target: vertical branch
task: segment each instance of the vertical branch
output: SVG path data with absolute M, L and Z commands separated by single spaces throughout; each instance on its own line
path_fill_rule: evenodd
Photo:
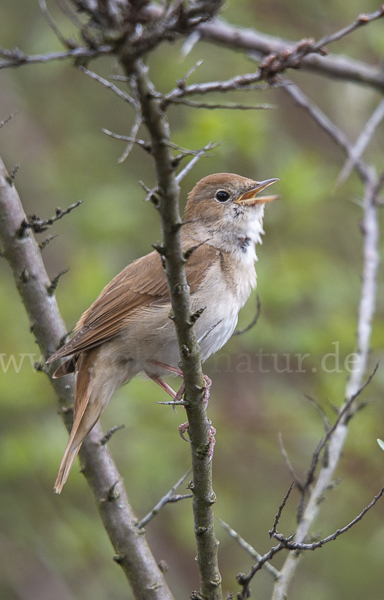
M 364 240 L 363 249 L 363 259 L 362 284 L 357 327 L 357 352 L 359 359 L 356 363 L 349 380 L 346 392 L 347 400 L 358 392 L 361 386 L 367 367 L 372 329 L 372 321 L 374 316 L 376 301 L 377 275 L 380 259 L 378 250 L 380 233 L 379 229 L 376 200 L 378 192 L 376 175 L 373 169 L 369 169 L 365 183 L 364 214 L 361 228 Z
M 211 424 L 206 415 L 206 407 L 203 401 L 205 391 L 201 363 L 200 350 L 190 318 L 191 314 L 189 289 L 185 274 L 181 234 L 182 223 L 179 210 L 179 187 L 176 179 L 170 144 L 170 133 L 169 124 L 155 89 L 148 75 L 148 69 L 141 60 L 132 64 L 127 60 L 121 59 L 127 74 L 133 81 L 140 102 L 143 119 L 150 135 L 157 179 L 157 186 L 154 196 L 154 202 L 159 212 L 162 226 L 164 248 L 161 252 L 165 255 L 167 277 L 180 353 L 185 385 L 186 406 L 191 444 L 193 479 L 193 500 L 194 524 L 197 547 L 197 559 L 200 573 L 202 597 L 220 600 L 221 596 L 221 579 L 218 567 L 217 550 L 218 543 L 215 537 L 212 506 L 215 500 L 212 484 L 212 471 L 208 450 L 210 442 L 209 435 Z
M 143 531 L 139 531 L 136 526 L 137 520 L 130 505 L 119 473 L 106 445 L 99 443 L 103 435 L 100 425 L 96 425 L 85 440 L 80 451 L 80 456 L 84 474 L 94 494 L 103 523 L 116 553 L 115 559 L 122 567 L 132 588 L 136 600 L 172 600 L 172 595 L 156 562 L 147 544 Z M 29 317 L 32 330 L 43 356 L 48 357 L 57 349 L 66 333 L 66 328 L 58 308 L 55 296 L 48 292 L 51 283 L 46 271 L 38 245 L 30 228 L 21 226 L 27 221 L 19 196 L 0 158 L 0 238 L 3 248 L 3 253 L 11 269 L 18 290 Z M 72 411 L 69 407 L 73 404 L 74 390 L 73 378 L 50 379 L 58 398 L 60 410 L 68 430 L 72 424 Z
M 374 169 L 355 159 L 355 167 L 364 184 L 363 221 L 362 225 L 363 243 L 363 260 L 362 283 L 358 313 L 357 332 L 357 350 L 358 358 L 346 387 L 345 401 L 344 405 L 360 392 L 367 366 L 373 319 L 375 310 L 376 300 L 377 275 L 379 263 L 379 228 L 376 201 L 380 186 Z M 352 404 L 336 428 L 329 442 L 327 464 L 322 467 L 296 532 L 295 541 L 299 543 L 304 541 L 319 512 L 321 499 L 331 482 L 342 452 L 348 432 L 347 425 L 353 409 Z M 344 149 L 349 158 L 352 154 L 352 148 L 343 132 L 334 125 L 319 108 L 309 101 L 297 86 L 286 86 L 285 91 L 294 97 L 300 106 L 306 109 L 322 128 Z M 298 552 L 290 552 L 280 572 L 279 578 L 274 587 L 272 600 L 284 600 L 287 594 L 287 590 L 301 556 Z

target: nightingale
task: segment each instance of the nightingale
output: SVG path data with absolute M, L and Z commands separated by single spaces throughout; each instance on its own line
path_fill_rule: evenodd
M 78 321 L 74 337 L 48 359 L 48 363 L 63 358 L 67 359 L 54 373 L 55 378 L 73 373 L 77 375 L 75 392 L 73 425 L 54 487 L 56 494 L 61 492 L 82 442 L 98 420 L 114 392 L 138 374 L 143 372 L 174 397 L 174 391 L 161 378 L 170 373 L 182 374 L 178 366 L 180 357 L 174 324 L 170 318 L 171 305 L 166 275 L 159 253 L 154 251 L 128 265 L 105 287 L 97 299 Z M 186 264 L 186 276 L 190 291 L 192 313 L 204 309 L 195 325 L 197 337 L 200 343 L 202 362 L 220 349 L 230 338 L 237 324 L 238 314 L 256 285 L 255 263 L 257 259 L 255 245 L 261 242 L 262 227 L 265 203 L 274 200 L 279 196 L 258 196 L 261 191 L 278 180 L 272 179 L 257 181 L 231 173 L 218 173 L 202 178 L 188 195 L 182 232 L 183 250 L 194 249 Z

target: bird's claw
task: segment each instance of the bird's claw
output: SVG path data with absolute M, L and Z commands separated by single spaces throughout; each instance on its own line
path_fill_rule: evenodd
M 216 441 L 215 439 L 216 429 L 211 425 L 209 429 L 209 446 L 207 455 L 209 459 L 209 462 L 211 462 L 213 458 L 214 449 Z
M 188 431 L 189 425 L 189 424 L 187 421 L 179 426 L 179 433 L 182 439 L 187 442 L 191 442 L 183 435 Z
M 208 403 L 210 396 L 210 389 L 212 384 L 212 380 L 206 375 L 203 375 L 204 381 L 205 382 L 204 393 L 203 401 L 208 407 Z

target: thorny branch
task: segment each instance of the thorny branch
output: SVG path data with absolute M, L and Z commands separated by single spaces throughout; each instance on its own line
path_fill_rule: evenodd
M 100 425 L 96 425 L 83 443 L 80 453 L 82 469 L 93 492 L 105 528 L 110 538 L 118 560 L 131 584 L 136 600 L 148 600 L 148 589 L 153 589 L 150 597 L 154 600 L 172 600 L 172 595 L 156 562 L 150 551 L 144 535 L 138 533 L 136 526 L 137 520 L 130 505 L 119 473 L 106 445 L 98 443 L 103 436 Z M 12 271 L 15 282 L 30 320 L 32 329 L 43 356 L 47 359 L 60 345 L 61 341 L 66 334 L 66 329 L 58 308 L 55 296 L 49 293 L 51 283 L 44 266 L 39 248 L 33 234 L 32 228 L 25 228 L 22 238 L 19 233 L 21 224 L 26 222 L 26 217 L 14 185 L 10 179 L 0 158 L 0 237 L 3 248 L 3 253 Z M 61 414 L 69 431 L 72 424 L 72 407 L 74 392 L 74 382 L 65 378 L 50 380 L 57 395 Z M 113 488 L 114 496 L 109 492 Z
M 212 486 L 212 465 L 209 453 L 211 424 L 206 415 L 205 387 L 201 366 L 200 350 L 194 329 L 191 325 L 190 297 L 184 269 L 185 260 L 181 242 L 181 229 L 182 223 L 179 211 L 179 188 L 175 173 L 170 138 L 169 124 L 153 84 L 149 78 L 148 70 L 141 60 L 134 63 L 122 63 L 129 78 L 134 80 L 134 84 L 141 107 L 141 113 L 151 139 L 152 153 L 155 162 L 157 185 L 155 205 L 159 212 L 161 219 L 163 238 L 162 255 L 165 259 L 167 276 L 175 326 L 180 350 L 181 366 L 184 377 L 186 404 L 191 444 L 193 479 L 192 487 L 195 530 L 202 597 L 213 600 L 221 598 L 221 576 L 218 568 L 217 551 L 217 542 L 214 531 L 212 506 L 216 502 Z
M 378 177 L 373 167 L 367 165 L 353 153 L 353 147 L 345 135 L 314 103 L 310 101 L 296 85 L 290 85 L 283 88 L 286 93 L 290 94 L 301 107 L 305 109 L 345 152 L 349 158 L 353 159 L 354 165 L 364 185 L 363 220 L 363 280 L 359 305 L 357 335 L 357 354 L 359 358 L 355 368 L 352 372 L 346 390 L 346 398 L 335 425 L 326 436 L 328 440 L 328 461 L 322 466 L 295 534 L 296 543 L 303 543 L 319 511 L 319 502 L 330 485 L 346 439 L 348 422 L 354 401 L 371 379 L 374 373 L 368 378 L 366 385 L 362 383 L 367 367 L 373 319 L 375 309 L 377 272 L 379 263 L 378 243 L 379 235 L 376 200 L 383 183 L 383 177 Z M 280 573 L 280 578 L 275 584 L 272 600 L 284 600 L 288 587 L 301 555 L 297 553 L 290 553 Z M 313 464 L 317 464 L 319 451 L 314 454 Z M 312 467 L 309 472 L 309 478 L 313 477 Z
M 276 570 L 271 571 L 272 566 L 268 561 L 276 554 L 284 550 L 288 550 L 292 552 L 313 551 L 336 539 L 349 530 L 357 523 L 362 520 L 368 511 L 372 509 L 377 502 L 384 494 L 384 486 L 367 506 L 352 521 L 342 528 L 338 529 L 327 537 L 311 543 L 300 543 L 293 541 L 296 534 L 287 537 L 278 533 L 276 529 L 284 507 L 289 497 L 293 484 L 292 484 L 284 498 L 280 506 L 269 536 L 274 538 L 280 543 L 276 546 L 271 548 L 269 552 L 262 556 L 258 554 L 256 563 L 247 575 L 240 573 L 237 577 L 238 582 L 242 587 L 242 591 L 236 595 L 238 600 L 246 600 L 250 595 L 250 583 L 257 572 L 264 566 L 273 575 L 276 582 L 278 582 L 283 578 L 283 573 Z M 241 546 L 248 550 L 248 543 L 241 539 Z M 234 538 L 240 537 L 234 531 Z
M 67 215 L 80 205 L 81 205 L 83 201 L 79 201 L 66 208 L 68 209 L 63 210 L 60 208 L 56 208 L 56 212 L 55 216 L 47 219 L 42 219 L 36 215 L 31 215 L 21 223 L 18 233 L 19 237 L 23 237 L 28 229 L 30 229 L 35 233 L 42 233 L 49 229 L 54 223 L 62 218 Z
M 137 528 L 140 529 L 144 528 L 158 513 L 167 503 L 174 502 L 174 493 L 191 473 L 191 469 L 183 475 L 169 491 L 160 500 L 150 512 L 142 519 L 137 524 Z M 182 499 L 189 498 L 193 497 L 193 494 L 186 494 L 188 495 L 179 496 L 176 500 Z
M 353 402 L 363 388 L 362 381 L 367 368 L 372 319 L 375 307 L 378 251 L 377 197 L 384 182 L 384 174 L 378 177 L 374 170 L 360 158 L 382 116 L 382 108 L 380 104 L 354 147 L 340 129 L 293 84 L 279 81 L 280 74 L 290 68 L 300 68 L 371 86 L 384 91 L 384 76 L 382 71 L 364 63 L 326 54 L 325 47 L 384 15 L 383 7 L 369 15 L 362 15 L 351 25 L 317 42 L 306 40 L 296 43 L 265 35 L 253 30 L 235 27 L 213 19 L 222 3 L 218 1 L 193 3 L 167 2 L 161 7 L 146 1 L 130 3 L 130 26 L 124 28 L 123 3 L 95 3 L 89 0 L 76 0 L 75 5 L 90 18 L 84 26 L 76 17 L 75 22 L 81 29 L 83 48 L 63 38 L 41 0 L 42 9 L 51 26 L 66 47 L 66 51 L 28 56 L 17 48 L 12 50 L 0 49 L 0 69 L 71 58 L 88 75 L 128 102 L 138 112 L 131 134 L 124 139 L 129 143 L 123 156 L 128 155 L 134 144 L 138 144 L 155 158 L 158 186 L 148 192 L 148 198 L 160 200 L 158 207 L 162 217 L 171 295 L 178 285 L 185 283 L 180 265 L 181 252 L 179 231 L 180 219 L 177 205 L 179 180 L 173 171 L 181 161 L 172 156 L 168 125 L 164 112 L 169 104 L 181 103 L 202 108 L 215 108 L 219 106 L 187 100 L 187 96 L 234 90 L 254 90 L 262 88 L 261 80 L 278 87 L 282 85 L 347 154 L 347 168 L 354 166 L 364 183 L 364 218 L 363 222 L 364 248 L 363 283 L 358 316 L 358 344 L 359 366 L 352 373 L 346 392 L 346 401 L 335 424 L 317 449 L 304 488 L 309 489 L 321 450 L 328 444 L 329 456 L 327 464 L 322 467 L 295 535 L 295 543 L 274 531 L 274 537 L 280 536 L 280 544 L 258 559 L 250 578 L 240 575 L 238 581 L 243 587 L 243 598 L 248 594 L 250 579 L 271 557 L 282 549 L 311 549 L 304 542 L 310 527 L 317 515 L 319 500 L 331 481 L 343 447 Z M 262 62 L 256 72 L 225 81 L 186 85 L 193 68 L 169 94 L 161 95 L 154 89 L 139 58 L 153 50 L 160 42 L 191 34 L 195 37 L 253 53 Z M 215 544 L 210 507 L 214 500 L 210 479 L 210 467 L 202 474 L 195 456 L 193 487 L 196 525 L 207 519 L 207 523 L 196 532 L 202 581 L 202 596 L 220 598 L 220 580 L 214 548 Z M 92 485 L 108 484 L 105 505 L 115 505 L 116 498 L 125 505 L 129 526 L 121 539 L 116 531 L 109 535 L 118 537 L 117 546 L 130 541 L 132 519 L 130 508 L 111 459 L 107 457 L 107 466 L 99 463 L 100 453 L 95 458 L 87 449 L 93 438 L 93 431 L 81 454 L 86 463 L 86 470 Z M 105 54 L 115 54 L 125 69 L 128 79 L 135 78 L 142 113 L 151 136 L 150 144 L 136 137 L 143 120 L 136 100 L 105 79 L 83 66 L 90 60 Z M 186 292 L 179 315 L 179 339 L 182 346 L 192 351 L 188 357 L 182 354 L 188 402 L 201 401 L 203 390 L 199 357 L 193 330 L 183 331 L 183 324 L 189 320 L 189 300 Z M 291 553 L 276 579 L 273 600 L 282 600 L 298 561 L 299 553 Z M 19 220 L 18 236 L 33 238 L 32 232 L 43 231 L 62 215 L 45 221 L 36 218 Z M 382 494 L 382 489 L 373 502 L 350 524 L 317 544 L 323 544 L 345 531 L 362 517 Z M 210 532 L 209 554 L 199 538 L 202 530 Z M 207 443 L 209 423 L 203 413 L 201 437 Z M 107 510 L 99 506 L 106 528 L 111 527 Z M 127 571 L 126 554 L 118 552 L 116 559 Z M 168 590 L 164 585 L 155 598 L 170 598 Z M 21 284 L 27 286 L 30 281 L 22 278 L 19 288 L 29 310 Z M 47 291 L 52 283 L 47 280 L 44 293 L 48 298 L 52 298 Z M 189 417 L 191 430 L 195 427 L 192 413 Z M 12 188 L 13 180 L 8 175 L 7 185 Z M 204 153 L 194 155 L 190 165 Z M 94 431 L 100 441 L 100 432 L 97 427 Z M 140 590 L 135 592 L 137 598 L 143 597 Z M 234 108 L 252 108 L 236 104 Z M 100 472 L 93 472 L 95 463 Z M 205 515 L 201 509 L 209 507 Z M 63 410 L 68 420 L 68 410 Z

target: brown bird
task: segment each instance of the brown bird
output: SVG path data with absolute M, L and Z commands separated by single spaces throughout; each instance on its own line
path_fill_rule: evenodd
M 71 467 L 84 439 L 95 424 L 115 391 L 139 373 L 144 373 L 173 395 L 173 390 L 161 379 L 171 371 L 177 372 L 180 358 L 174 325 L 169 316 L 171 306 L 166 275 L 158 252 L 154 251 L 130 264 L 111 281 L 77 323 L 74 337 L 48 359 L 48 363 L 64 357 L 68 359 L 55 371 L 54 377 L 77 373 L 73 426 L 53 490 L 60 493 L 67 479 Z M 183 246 L 185 250 L 197 245 L 186 265 L 186 276 L 190 288 L 192 312 L 205 308 L 195 325 L 203 362 L 223 346 L 231 336 L 237 323 L 239 311 L 256 285 L 256 275 L 254 264 L 256 260 L 255 244 L 261 240 L 264 205 L 279 196 L 257 196 L 261 191 L 278 179 L 270 179 L 259 182 L 233 174 L 221 173 L 204 177 L 189 194 L 182 231 Z

